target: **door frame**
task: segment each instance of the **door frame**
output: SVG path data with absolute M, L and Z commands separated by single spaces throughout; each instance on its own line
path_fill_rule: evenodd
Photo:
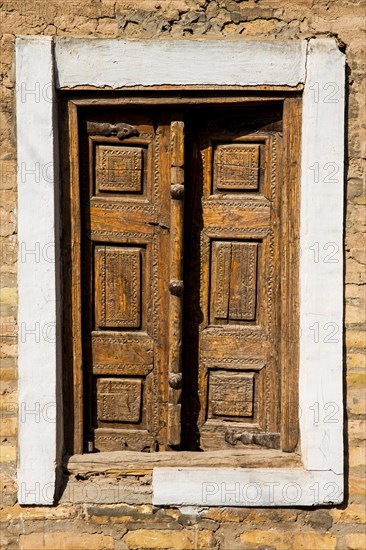
M 56 487 L 56 474 L 62 458 L 62 388 L 60 264 L 59 251 L 60 217 L 57 118 L 57 89 L 84 88 L 125 90 L 138 87 L 159 86 L 161 90 L 177 86 L 215 87 L 296 89 L 303 88 L 302 108 L 300 242 L 300 362 L 299 381 L 301 454 L 304 467 L 288 470 L 269 468 L 172 468 L 154 467 L 153 472 L 153 503 L 161 505 L 234 505 L 257 506 L 333 504 L 343 501 L 343 406 L 342 383 L 343 348 L 343 190 L 345 57 L 333 39 L 285 42 L 193 41 L 133 41 L 39 37 L 22 37 L 16 43 L 19 251 L 22 255 L 18 270 L 19 284 L 19 438 L 18 499 L 21 504 L 53 504 Z M 240 489 L 238 498 L 225 488 L 229 483 L 239 484 L 239 489 L 253 483 L 261 489 L 254 500 Z M 314 261 L 313 244 L 320 247 L 333 246 L 332 261 Z M 337 330 L 336 335 L 314 338 L 314 328 Z M 55 262 L 50 261 L 45 251 L 51 246 L 55 251 Z M 278 491 L 268 491 L 268 486 L 275 478 Z M 286 489 L 290 486 L 301 489 L 294 497 Z M 314 422 L 314 406 L 321 412 L 318 422 Z M 36 262 L 34 251 L 38 249 L 43 251 Z M 55 413 L 51 419 L 50 406 Z
M 79 124 L 80 110 L 87 108 L 139 107 L 178 107 L 183 109 L 192 105 L 217 107 L 236 106 L 240 107 L 254 103 L 269 106 L 273 103 L 282 103 L 283 107 L 283 151 L 283 169 L 281 175 L 280 251 L 281 265 L 281 313 L 278 322 L 278 333 L 287 335 L 281 341 L 278 351 L 281 377 L 278 394 L 280 398 L 281 451 L 293 452 L 297 446 L 299 435 L 298 408 L 299 320 L 299 291 L 298 287 L 299 251 L 299 197 L 301 114 L 301 91 L 257 91 L 231 94 L 227 91 L 215 91 L 210 98 L 202 97 L 194 90 L 185 93 L 180 90 L 181 97 L 177 99 L 173 94 L 163 98 L 159 97 L 159 91 L 154 86 L 150 92 L 116 98 L 87 97 L 87 92 L 71 93 L 62 98 L 64 109 L 61 116 L 65 129 L 61 134 L 66 137 L 63 149 L 64 165 L 68 158 L 70 169 L 66 171 L 62 165 L 63 197 L 61 206 L 63 231 L 62 256 L 69 255 L 63 269 L 63 289 L 68 288 L 63 297 L 64 322 L 62 327 L 67 334 L 63 347 L 64 413 L 64 430 L 65 450 L 67 454 L 82 454 L 85 446 L 83 431 L 85 410 L 83 390 L 83 377 L 81 339 L 81 232 L 80 221 L 81 217 L 79 193 L 80 182 L 79 165 Z M 297 156 L 295 162 L 290 162 L 290 148 Z

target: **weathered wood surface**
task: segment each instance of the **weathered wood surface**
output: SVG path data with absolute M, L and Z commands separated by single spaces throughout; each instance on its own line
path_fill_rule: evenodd
M 168 342 L 166 335 L 169 326 L 166 308 L 169 298 L 169 275 L 162 260 L 169 254 L 169 211 L 170 167 L 165 150 L 170 138 L 170 120 L 160 117 L 156 126 L 150 113 L 126 113 L 121 119 L 113 112 L 101 117 L 95 112 L 80 113 L 71 101 L 70 123 L 71 131 L 71 190 L 74 197 L 70 240 L 74 258 L 71 262 L 71 276 L 73 281 L 72 322 L 74 329 L 74 396 L 76 415 L 76 424 L 74 450 L 154 450 L 167 444 L 164 430 L 167 420 L 167 412 L 163 406 L 166 377 L 161 378 L 168 355 Z
M 280 200 L 282 163 L 281 144 L 282 116 L 275 106 L 265 105 L 261 107 L 238 109 L 234 112 L 202 114 L 191 122 L 197 142 L 190 149 L 189 161 L 194 167 L 191 172 L 192 188 L 187 190 L 192 210 L 191 223 L 187 223 L 186 244 L 195 243 L 196 249 L 186 251 L 189 258 L 186 269 L 187 285 L 192 288 L 199 278 L 199 299 L 196 328 L 188 329 L 187 342 L 195 338 L 191 331 L 196 331 L 197 349 L 196 372 L 190 375 L 198 377 L 197 399 L 189 408 L 196 408 L 196 421 L 200 448 L 204 450 L 229 449 L 232 444 L 227 431 L 235 428 L 242 432 L 280 433 L 280 385 L 281 373 L 278 350 L 280 343 L 279 319 L 281 301 L 287 297 L 280 292 Z M 278 131 L 266 130 L 269 123 L 277 123 Z M 190 357 L 187 353 L 184 369 L 190 369 Z M 246 384 L 246 396 L 238 396 Z M 192 266 L 194 261 L 200 265 L 199 272 Z M 192 415 L 187 404 L 183 413 Z M 190 319 L 191 313 L 186 308 L 186 314 Z M 234 388 L 237 379 L 238 391 Z
M 249 448 L 234 450 L 198 452 L 190 452 L 182 451 L 178 453 L 173 451 L 160 453 L 143 453 L 128 451 L 118 452 L 105 452 L 72 456 L 65 463 L 65 468 L 69 473 L 76 474 L 99 473 L 108 474 L 128 472 L 137 474 L 149 472 L 155 467 L 163 466 L 168 467 L 208 467 L 235 467 L 240 468 L 277 467 L 285 467 L 292 468 L 301 467 L 301 461 L 299 455 L 282 453 L 281 451 L 255 448 Z
M 300 202 L 300 151 L 301 129 L 301 98 L 288 98 L 284 104 L 284 160 L 282 204 L 281 245 L 281 285 L 286 298 L 281 304 L 281 340 L 280 344 L 281 362 L 281 393 L 283 397 L 281 401 L 281 440 L 282 450 L 290 452 L 297 447 L 299 436 L 299 355 L 300 314 L 299 277 L 300 238 L 299 234 Z
M 240 439 L 240 445 L 267 445 L 266 434 L 273 434 L 271 446 L 278 447 L 280 432 L 283 450 L 294 450 L 297 440 L 296 414 L 298 398 L 291 388 L 297 383 L 296 338 L 297 317 L 296 250 L 298 203 L 298 164 L 289 160 L 298 156 L 298 99 L 288 98 L 283 114 L 278 102 L 268 101 L 229 110 L 223 106 L 214 112 L 205 110 L 179 113 L 158 108 L 124 110 L 122 118 L 115 109 L 78 109 L 79 102 L 70 102 L 71 205 L 71 281 L 73 321 L 73 364 L 75 415 L 75 450 L 104 451 L 231 450 L 234 443 L 227 434 L 231 431 L 249 435 Z M 122 126 L 127 130 L 122 142 L 115 132 Z M 294 343 L 283 342 L 290 331 Z
M 169 386 L 167 442 L 170 447 L 176 447 L 180 445 L 181 439 L 181 411 L 182 347 L 182 305 L 184 285 L 183 276 L 183 255 L 184 245 L 183 241 L 184 233 L 184 195 L 175 199 L 174 195 L 177 186 L 184 187 L 184 121 L 176 120 L 171 123 L 171 181 L 172 185 L 171 192 L 172 198 L 170 208 L 170 272 L 169 323 L 169 349 L 168 382 Z
M 70 101 L 69 108 L 69 136 L 70 194 L 68 207 L 70 211 L 70 237 L 69 250 L 71 250 L 70 264 L 66 268 L 69 277 L 66 284 L 69 285 L 66 301 L 66 308 L 70 308 L 69 314 L 72 316 L 68 320 L 71 326 L 72 368 L 74 414 L 73 423 L 74 428 L 73 447 L 76 454 L 84 451 L 84 386 L 82 340 L 82 293 L 81 270 L 81 213 L 79 180 L 80 176 L 79 145 L 77 129 L 78 125 L 77 107 Z

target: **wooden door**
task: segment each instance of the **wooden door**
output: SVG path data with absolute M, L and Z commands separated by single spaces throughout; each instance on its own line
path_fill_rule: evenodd
M 253 445 L 294 450 L 297 440 L 297 392 L 298 328 L 297 275 L 299 99 L 292 98 L 281 101 L 251 103 L 245 106 L 202 105 L 182 107 L 178 114 L 172 106 L 106 107 L 70 104 L 69 113 L 71 166 L 70 223 L 70 273 L 65 310 L 71 309 L 71 323 L 66 313 L 67 348 L 72 348 L 73 379 L 72 386 L 74 438 L 73 452 L 127 450 L 150 451 L 231 449 L 235 445 Z
M 282 158 L 282 108 L 250 107 L 241 110 L 195 114 L 186 128 L 191 141 L 188 146 L 185 251 L 185 329 L 183 375 L 183 403 L 184 443 L 188 448 L 208 450 L 230 448 L 238 442 L 280 448 L 280 382 L 279 349 L 280 267 L 279 246 Z
M 183 124 L 173 114 L 131 109 L 105 112 L 86 111 L 79 121 L 80 201 L 81 222 L 80 233 L 81 314 L 80 318 L 82 347 L 84 450 L 108 451 L 121 450 L 156 451 L 180 444 L 180 353 L 182 256 L 183 170 Z

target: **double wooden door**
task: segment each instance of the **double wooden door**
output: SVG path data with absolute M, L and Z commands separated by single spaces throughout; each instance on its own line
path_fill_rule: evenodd
M 78 355 L 81 375 L 79 379 L 83 405 L 80 422 L 83 426 L 84 451 L 137 450 L 141 451 L 230 449 L 235 445 L 261 445 L 279 449 L 281 428 L 281 307 L 287 290 L 280 285 L 284 270 L 281 261 L 281 191 L 283 179 L 283 104 L 275 103 L 229 107 L 142 108 L 83 109 L 74 122 L 74 159 L 78 159 L 72 171 L 75 212 L 79 211 L 79 221 L 73 220 L 73 237 L 80 245 L 71 269 L 80 273 L 73 280 L 81 290 L 79 304 L 74 300 L 73 323 L 80 327 L 74 333 L 74 357 Z

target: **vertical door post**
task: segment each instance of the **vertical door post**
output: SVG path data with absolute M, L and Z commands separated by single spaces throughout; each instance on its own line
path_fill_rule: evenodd
M 181 405 L 182 369 L 182 315 L 183 285 L 183 235 L 184 213 L 184 121 L 172 121 L 171 126 L 171 218 L 170 241 L 170 278 L 169 289 L 170 293 L 169 304 L 169 375 L 168 379 L 169 387 L 168 418 L 168 446 L 180 446 L 181 434 Z

